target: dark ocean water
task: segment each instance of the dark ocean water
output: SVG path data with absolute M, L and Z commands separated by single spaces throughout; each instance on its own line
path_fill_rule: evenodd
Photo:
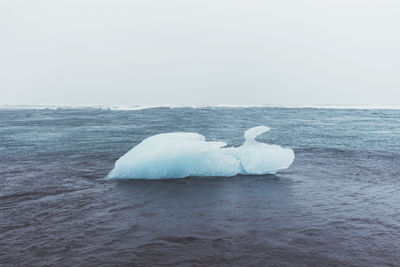
M 0 110 L 0 266 L 118 266 L 123 265 L 138 266 L 400 266 L 400 110 L 293 109 L 275 108 L 159 108 L 140 110 L 118 111 L 87 108 L 81 109 L 38 110 Z M 112 181 L 103 179 L 112 168 L 117 159 L 145 138 L 155 134 L 174 131 L 191 131 L 205 135 L 208 140 L 222 140 L 231 145 L 242 145 L 244 130 L 257 125 L 268 125 L 272 130 L 258 139 L 263 142 L 291 147 L 295 150 L 296 159 L 291 167 L 274 175 L 172 179 L 168 180 L 134 180 Z

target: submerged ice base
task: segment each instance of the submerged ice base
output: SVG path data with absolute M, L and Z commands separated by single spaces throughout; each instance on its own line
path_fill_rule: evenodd
M 259 175 L 262 174 L 273 174 L 282 169 L 288 168 L 292 163 L 294 159 L 294 153 L 292 149 L 258 142 L 255 139 L 257 136 L 270 130 L 267 126 L 258 126 L 249 129 L 244 133 L 245 141 L 243 145 L 239 147 L 227 147 L 225 142 L 206 141 L 204 136 L 197 133 L 183 132 L 158 134 L 145 139 L 115 162 L 115 166 L 108 175 L 107 178 L 144 178 L 149 179 L 172 178 L 181 178 L 191 176 L 233 176 L 239 174 Z

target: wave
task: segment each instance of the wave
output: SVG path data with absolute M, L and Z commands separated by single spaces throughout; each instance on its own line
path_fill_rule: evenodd
M 107 178 L 140 178 L 149 179 L 172 178 L 181 178 L 191 176 L 234 176 L 238 174 L 247 174 L 251 175 L 272 174 L 276 173 L 278 170 L 288 168 L 292 163 L 294 159 L 294 153 L 292 149 L 258 142 L 254 139 L 258 136 L 270 130 L 267 126 L 259 126 L 248 129 L 245 133 L 245 141 L 243 145 L 239 147 L 227 147 L 226 142 L 206 141 L 204 136 L 197 133 L 187 132 L 168 133 L 158 134 L 145 139 L 116 161 L 115 166 L 108 175 Z
M 345 109 L 368 110 L 400 110 L 400 105 L 240 105 L 230 104 L 208 105 L 169 105 L 164 105 L 6 105 L 0 106 L 0 109 L 7 109 L 11 110 L 16 109 L 26 109 L 47 110 L 70 109 L 98 109 L 116 111 L 142 110 L 160 108 L 167 108 L 171 109 L 182 108 L 205 109 L 226 108 L 276 108 L 299 109 Z

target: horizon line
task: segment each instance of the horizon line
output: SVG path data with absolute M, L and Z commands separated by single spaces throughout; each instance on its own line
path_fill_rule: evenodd
M 85 105 L 47 105 L 43 104 L 33 105 L 10 105 L 4 104 L 0 105 L 0 109 L 72 109 L 89 108 L 109 110 L 140 110 L 156 108 L 191 108 L 195 109 L 202 108 L 295 108 L 303 108 L 326 109 L 365 109 L 369 110 L 376 109 L 397 110 L 400 109 L 400 105 L 388 105 L 390 104 L 381 105 L 363 104 L 365 105 L 342 104 L 322 104 L 300 105 L 287 105 L 265 104 L 254 105 L 242 104 L 228 104 L 206 105 L 179 105 L 171 104 L 149 105 L 93 105 L 89 104 Z

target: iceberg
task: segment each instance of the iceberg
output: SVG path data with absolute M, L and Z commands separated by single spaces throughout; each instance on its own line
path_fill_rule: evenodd
M 167 178 L 182 178 L 190 176 L 234 176 L 238 174 L 249 175 L 274 174 L 279 170 L 287 168 L 291 165 L 295 157 L 292 149 L 259 142 L 255 140 L 256 137 L 270 130 L 270 128 L 263 126 L 257 126 L 247 130 L 244 134 L 245 140 L 244 145 L 237 147 L 227 147 L 226 142 L 206 141 L 204 136 L 197 133 L 189 132 L 164 133 L 155 135 L 145 139 L 116 161 L 115 166 L 110 172 L 106 178 L 110 179 L 119 178 L 158 179 Z

